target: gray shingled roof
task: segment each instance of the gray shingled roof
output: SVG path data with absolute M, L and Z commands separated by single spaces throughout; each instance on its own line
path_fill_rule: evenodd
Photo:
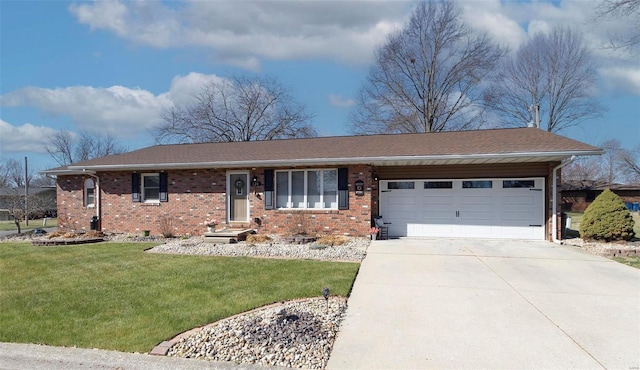
M 86 170 L 123 170 L 157 168 L 189 168 L 208 167 L 227 168 L 253 166 L 366 163 L 381 165 L 527 162 L 560 160 L 573 155 L 592 155 L 601 154 L 601 149 L 535 128 L 515 128 L 486 130 L 412 134 L 325 137 L 264 141 L 220 143 L 157 145 L 126 153 L 99 158 L 45 171 L 50 173 Z

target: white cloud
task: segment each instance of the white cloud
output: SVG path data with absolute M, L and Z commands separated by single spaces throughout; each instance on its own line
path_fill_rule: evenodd
M 472 1 L 462 2 L 463 14 L 465 22 L 472 28 L 479 31 L 485 32 L 501 46 L 508 46 L 512 49 L 517 48 L 526 38 L 525 32 L 515 19 L 512 19 L 499 0 L 491 0 L 489 1 Z
M 34 107 L 41 111 L 57 116 L 69 116 L 80 129 L 95 132 L 108 133 L 115 136 L 126 136 L 150 128 L 159 122 L 162 109 L 170 106 L 171 102 L 160 96 L 154 96 L 151 92 L 136 88 L 129 88 L 121 86 L 114 86 L 106 88 L 99 88 L 88 86 L 75 86 L 71 87 L 51 89 L 35 87 L 26 87 L 8 93 L 0 97 L 0 105 L 9 107 L 22 106 Z
M 640 96 L 640 68 L 608 67 L 610 68 L 603 68 L 599 71 L 603 81 L 605 88 L 614 92 L 627 93 L 633 95 Z
M 346 98 L 339 95 L 330 94 L 328 97 L 329 104 L 333 106 L 343 108 L 347 108 L 351 107 L 355 105 L 355 101 L 352 99 Z
M 101 133 L 124 139 L 141 134 L 153 127 L 162 121 L 161 115 L 163 111 L 175 105 L 183 105 L 209 81 L 221 78 L 214 75 L 206 75 L 192 72 L 185 76 L 177 76 L 172 79 L 170 89 L 166 92 L 156 95 L 149 91 L 138 88 L 132 88 L 121 86 L 114 86 L 105 88 L 86 86 L 77 86 L 53 89 L 34 87 L 25 87 L 0 96 L 0 106 L 7 107 L 18 107 L 23 106 L 32 107 L 52 115 L 68 117 L 72 120 L 78 130 Z
M 49 142 L 51 136 L 55 134 L 56 130 L 52 128 L 44 126 L 36 126 L 30 123 L 26 123 L 20 126 L 14 126 L 0 118 L 0 145 L 3 153 L 18 152 L 25 152 L 46 153 L 45 147 Z
M 68 10 L 74 14 L 80 23 L 89 25 L 91 30 L 104 29 L 133 42 L 160 48 L 194 46 L 211 48 L 221 61 L 257 71 L 261 59 L 280 60 L 296 60 L 317 58 L 357 64 L 369 63 L 374 48 L 381 42 L 389 31 L 401 25 L 410 10 L 406 1 L 384 2 L 355 1 L 193 1 L 164 4 L 160 2 L 107 0 L 71 5 Z

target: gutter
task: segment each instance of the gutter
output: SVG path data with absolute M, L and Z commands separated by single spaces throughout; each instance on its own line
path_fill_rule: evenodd
M 601 155 L 603 150 L 591 150 L 589 151 L 550 152 L 506 153 L 497 153 L 466 155 L 457 154 L 449 155 L 440 155 L 416 156 L 408 155 L 402 156 L 366 157 L 317 158 L 295 159 L 257 160 L 227 161 L 168 163 L 149 163 L 94 165 L 69 165 L 65 170 L 49 171 L 43 172 L 53 174 L 73 174 L 77 171 L 95 170 L 106 171 L 113 171 L 165 169 L 165 170 L 178 169 L 223 168 L 264 167 L 316 165 L 362 164 L 385 165 L 393 165 L 398 162 L 408 164 L 412 162 L 429 161 L 432 166 L 452 160 L 482 160 L 521 159 L 541 157 L 551 158 L 572 156 Z
M 558 165 L 553 168 L 552 173 L 552 208 L 553 212 L 552 219 L 552 240 L 554 243 L 561 244 L 561 240 L 557 236 L 558 232 L 557 227 L 558 220 L 557 203 L 557 171 L 571 163 L 576 159 L 576 155 L 572 155 L 572 156 Z

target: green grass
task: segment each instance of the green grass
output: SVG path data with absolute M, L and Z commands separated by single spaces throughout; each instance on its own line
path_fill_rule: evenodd
M 30 230 L 43 227 L 43 219 L 37 219 L 33 220 L 29 220 L 29 225 L 26 225 L 24 221 L 21 221 L 20 223 L 22 231 L 26 230 Z M 15 225 L 14 221 L 0 221 L 0 231 L 17 231 L 16 225 Z M 45 227 L 57 227 L 57 218 L 47 218 Z
M 333 295 L 347 296 L 360 264 L 316 261 L 151 254 L 143 252 L 153 244 L 125 243 L 103 243 L 64 247 L 35 247 L 26 243 L 0 243 L 0 342 L 39 343 L 51 345 L 109 349 L 132 352 L 147 352 L 160 342 L 186 330 L 274 302 L 321 295 L 322 287 L 328 287 Z
M 613 257 L 612 259 L 620 263 L 621 263 L 640 269 L 640 256 L 628 256 L 626 257 Z

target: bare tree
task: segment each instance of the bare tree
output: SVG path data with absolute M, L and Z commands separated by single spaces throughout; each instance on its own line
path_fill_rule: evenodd
M 582 157 L 571 163 L 562 169 L 562 181 L 592 181 L 601 182 L 605 181 L 605 177 L 602 172 L 602 167 L 597 158 L 591 157 Z
M 598 5 L 596 12 L 596 22 L 603 20 L 615 20 L 618 22 L 628 23 L 627 32 L 625 33 L 616 32 L 608 34 L 612 49 L 622 48 L 623 49 L 630 49 L 634 48 L 640 44 L 640 0 L 605 0 Z
M 163 115 L 164 122 L 154 128 L 153 133 L 157 141 L 184 142 L 227 142 L 309 137 L 316 136 L 316 132 L 308 121 L 312 118 L 305 106 L 295 101 L 286 88 L 273 78 L 265 77 L 236 76 L 229 79 L 221 79 L 212 81 L 197 94 L 189 105 L 175 107 Z
M 51 138 L 51 142 L 46 148 L 47 152 L 58 164 L 62 166 L 77 162 L 83 161 L 113 154 L 119 154 L 127 150 L 117 143 L 115 139 L 109 135 L 104 136 L 87 132 L 81 132 L 78 136 L 68 131 L 59 131 Z
M 589 180 L 610 183 L 629 183 L 640 182 L 640 145 L 633 150 L 626 149 L 622 147 L 620 141 L 616 139 L 604 140 L 599 146 L 604 150 L 603 156 L 581 158 L 575 161 L 563 169 L 562 176 L 564 180 L 574 180 L 578 181 Z
M 3 159 L 0 163 L 0 181 L 1 187 L 24 188 L 26 182 L 30 185 L 34 175 L 32 171 L 28 170 L 27 176 L 25 180 L 25 173 L 23 165 L 21 161 L 11 158 Z
M 18 233 L 21 233 L 21 226 L 20 222 L 34 215 L 38 215 L 38 217 L 46 212 L 56 208 L 56 200 L 55 193 L 51 194 L 46 192 L 38 193 L 30 193 L 25 199 L 25 195 L 21 189 L 14 188 L 9 190 L 8 194 L 3 194 L 3 207 L 6 207 L 12 217 Z
M 0 188 L 10 187 L 9 175 L 8 172 L 7 161 L 6 159 L 2 159 L 1 161 L 0 159 Z
M 580 34 L 568 28 L 556 27 L 548 34 L 538 33 L 520 47 L 512 58 L 506 61 L 500 69 L 497 80 L 485 96 L 485 103 L 499 114 L 506 125 L 519 126 L 526 126 L 534 122 L 537 110 L 540 118 L 540 127 L 550 132 L 557 132 L 599 116 L 604 108 L 596 101 L 592 94 L 596 83 L 596 71 L 586 44 Z
M 621 170 L 622 174 L 627 182 L 633 182 L 640 183 L 640 143 L 632 150 L 623 150 L 621 154 Z
M 619 140 L 615 139 L 611 139 L 603 142 L 600 146 L 605 152 L 600 159 L 601 160 L 602 174 L 605 178 L 606 182 L 611 184 L 617 182 L 621 178 L 620 171 L 623 160 L 623 155 L 624 151 Z
M 482 112 L 480 84 L 493 72 L 504 51 L 485 34 L 474 33 L 462 20 L 461 11 L 452 0 L 443 1 L 423 1 L 417 5 L 407 26 L 389 35 L 386 42 L 375 53 L 375 61 L 358 95 L 356 108 L 350 119 L 351 131 L 358 134 L 444 131 L 465 129 L 481 125 Z

